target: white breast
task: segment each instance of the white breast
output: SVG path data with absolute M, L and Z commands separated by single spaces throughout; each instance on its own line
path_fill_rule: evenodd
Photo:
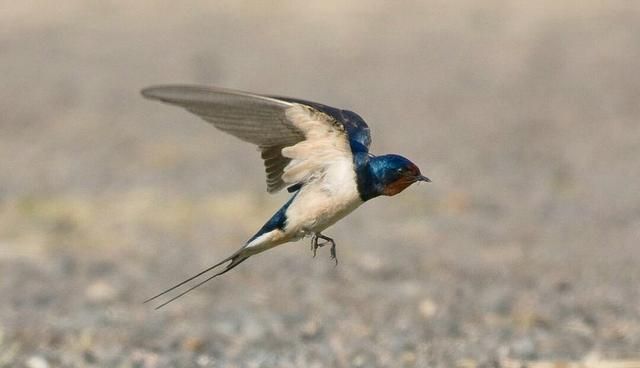
M 363 203 L 359 196 L 354 168 L 350 157 L 345 157 L 330 163 L 319 177 L 315 178 L 304 186 L 286 211 L 287 221 L 285 232 L 297 238 L 313 233 L 322 231 L 351 212 Z

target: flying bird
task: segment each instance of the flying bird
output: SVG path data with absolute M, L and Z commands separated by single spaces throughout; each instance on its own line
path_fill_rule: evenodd
M 396 154 L 374 155 L 369 152 L 371 142 L 370 129 L 364 120 L 354 112 L 300 99 L 256 94 L 221 88 L 183 85 L 151 86 L 142 90 L 142 95 L 147 98 L 183 107 L 221 130 L 258 147 L 265 165 L 267 192 L 274 193 L 286 188 L 291 195 L 284 205 L 239 249 L 227 258 L 149 299 L 145 303 L 164 295 L 224 265 L 222 269 L 156 307 L 160 308 L 212 279 L 229 271 L 252 256 L 282 244 L 310 237 L 314 257 L 319 247 L 331 244 L 330 253 L 337 265 L 336 242 L 322 232 L 365 202 L 379 196 L 394 196 L 418 181 L 429 182 L 416 165 L 406 158 Z

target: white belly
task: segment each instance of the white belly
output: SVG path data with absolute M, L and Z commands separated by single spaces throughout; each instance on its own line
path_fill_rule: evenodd
M 358 192 L 353 167 L 350 162 L 347 164 L 335 165 L 321 177 L 304 185 L 286 212 L 287 220 L 285 228 L 285 233 L 293 238 L 300 238 L 306 235 L 321 232 L 351 212 L 363 203 Z

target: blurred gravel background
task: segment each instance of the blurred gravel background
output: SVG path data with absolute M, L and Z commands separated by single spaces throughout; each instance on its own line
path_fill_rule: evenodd
M 518 361 L 634 359 L 640 357 L 640 3 L 633 1 L 421 1 L 335 1 L 311 2 L 254 1 L 177 2 L 173 1 L 66 1 L 60 2 L 3 2 L 0 18 L 0 367 L 403 367 L 506 366 Z M 334 267 L 325 248 L 313 260 L 306 241 L 269 251 L 159 312 L 140 301 L 236 250 L 287 197 L 265 192 L 262 164 L 253 148 L 218 131 L 181 110 L 141 99 L 139 88 L 158 83 L 198 83 L 309 99 L 358 111 L 372 126 L 375 153 L 397 152 L 412 158 L 434 182 L 414 187 L 397 197 L 379 199 L 367 204 L 326 233 L 338 241 L 340 266 Z

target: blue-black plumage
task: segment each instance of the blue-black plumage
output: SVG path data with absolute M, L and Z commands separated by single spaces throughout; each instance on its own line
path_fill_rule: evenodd
M 298 193 L 294 193 L 284 205 L 268 220 L 258 232 L 247 241 L 247 244 L 251 242 L 260 236 L 266 233 L 279 229 L 281 230 L 284 229 L 287 221 L 287 217 L 286 212 L 288 208 L 295 198 Z

